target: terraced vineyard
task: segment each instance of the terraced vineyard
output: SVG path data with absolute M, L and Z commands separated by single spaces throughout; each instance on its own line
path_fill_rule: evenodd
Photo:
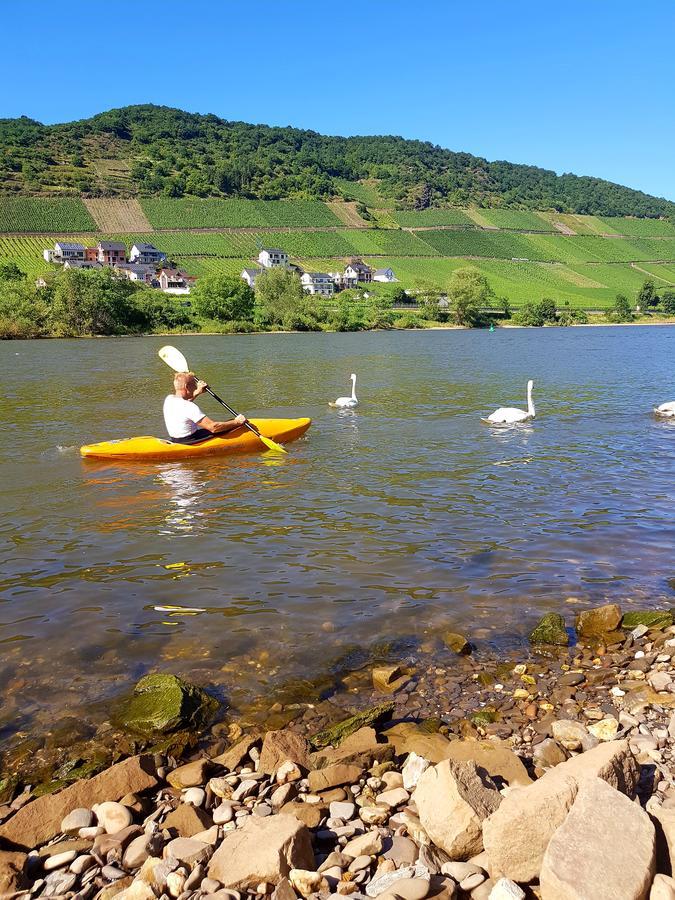
M 52 199 L 48 198 L 29 198 L 0 196 L 0 233 L 16 233 L 39 232 L 64 234 L 91 231 L 96 231 L 96 226 L 82 200 L 75 198 Z
M 153 228 L 158 229 L 227 228 L 260 227 L 317 227 L 338 226 L 343 225 L 329 207 L 320 201 L 265 201 L 202 199 L 175 199 L 149 198 L 141 201 L 142 208 Z
M 553 224 L 545 217 L 536 212 L 502 209 L 482 209 L 476 210 L 471 210 L 469 214 L 474 221 L 483 226 L 490 226 L 502 229 L 508 229 L 528 231 L 555 231 Z
M 627 217 L 605 218 L 598 219 L 605 227 L 607 233 L 616 233 L 632 237 L 648 238 L 653 237 L 668 237 L 675 238 L 675 224 L 668 220 L 650 219 L 642 219 Z
M 452 209 L 429 209 L 417 211 L 395 211 L 393 215 L 394 221 L 402 227 L 412 228 L 454 225 L 472 227 L 476 224 L 464 210 L 456 208 Z

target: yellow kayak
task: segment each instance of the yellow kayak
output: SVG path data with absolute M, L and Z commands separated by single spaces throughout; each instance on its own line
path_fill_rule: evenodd
M 243 426 L 198 444 L 189 445 L 177 443 L 151 436 L 143 436 L 84 445 L 80 449 L 81 456 L 91 458 L 130 460 L 175 460 L 194 457 L 229 454 L 239 452 L 258 452 L 266 449 L 259 439 L 247 427 Z M 311 418 L 299 418 L 295 419 L 250 419 L 251 423 L 257 427 L 261 434 L 282 444 L 298 439 L 307 431 L 311 424 Z

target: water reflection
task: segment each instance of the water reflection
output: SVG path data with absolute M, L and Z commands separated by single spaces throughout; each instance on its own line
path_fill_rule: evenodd
M 199 501 L 204 491 L 205 484 L 198 476 L 195 470 L 184 464 L 178 463 L 168 466 L 162 466 L 156 477 L 157 482 L 168 488 L 166 498 L 168 505 L 164 517 L 165 528 L 161 529 L 162 533 L 169 534 L 189 533 L 195 530 L 198 526 L 203 514 L 199 508 Z

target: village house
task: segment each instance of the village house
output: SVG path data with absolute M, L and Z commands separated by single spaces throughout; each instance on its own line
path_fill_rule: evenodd
M 63 264 L 67 260 L 85 260 L 85 246 L 79 243 L 61 242 L 56 242 L 53 249 L 47 249 L 43 250 L 43 257 L 47 262 L 51 262 Z
M 375 271 L 372 277 L 372 281 L 391 283 L 398 282 L 398 280 L 395 276 L 393 270 L 390 268 L 382 268 Z
M 167 259 L 167 255 L 163 252 L 157 249 L 154 245 L 147 243 L 135 243 L 132 247 L 129 256 L 129 262 L 138 264 L 149 265 L 162 263 Z
M 103 264 L 94 259 L 95 260 L 87 259 L 69 259 L 64 261 L 63 265 L 64 269 L 74 268 L 81 269 L 98 269 L 103 267 Z
M 257 277 L 261 274 L 262 269 L 244 268 L 241 273 L 240 277 L 248 284 L 252 290 L 255 286 L 255 282 Z
M 154 265 L 146 265 L 130 263 L 122 263 L 115 266 L 115 270 L 123 274 L 131 281 L 138 281 L 150 285 L 156 280 L 156 274 Z
M 115 241 L 100 241 L 97 246 L 98 254 L 98 261 L 105 265 L 112 266 L 126 262 L 126 246 L 124 243 Z
M 282 250 L 273 248 L 263 248 L 258 255 L 258 263 L 265 268 L 283 267 L 287 268 L 289 264 L 289 257 L 288 253 Z
M 157 277 L 159 284 L 161 290 L 166 293 L 177 294 L 189 294 L 191 286 L 195 283 L 196 278 L 187 274 L 186 272 L 173 268 L 162 268 Z
M 363 261 L 359 258 L 354 257 L 349 260 L 348 266 L 345 269 L 344 276 L 350 279 L 356 278 L 357 282 L 365 282 L 367 283 L 372 281 L 373 271 L 371 267 L 363 263 Z
M 325 273 L 309 272 L 301 275 L 301 282 L 304 290 L 310 294 L 318 294 L 322 296 L 329 297 L 333 296 L 335 287 L 334 283 L 329 275 Z

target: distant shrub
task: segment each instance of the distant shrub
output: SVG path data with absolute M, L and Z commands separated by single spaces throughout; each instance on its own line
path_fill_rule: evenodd
M 628 299 L 625 295 L 617 294 L 613 305 L 606 315 L 607 320 L 614 323 L 623 323 L 633 321 L 634 316 Z
M 253 315 L 254 294 L 248 284 L 238 277 L 218 274 L 200 278 L 191 293 L 191 303 L 196 313 L 205 318 L 220 321 L 251 320 Z
M 577 324 L 588 324 L 588 316 L 584 310 L 573 310 L 567 309 L 560 313 L 556 323 L 561 326 L 569 326 Z
M 395 318 L 392 323 L 392 328 L 403 329 L 410 329 L 423 328 L 424 326 L 420 317 L 416 314 L 412 312 L 409 312 Z
M 662 293 L 662 306 L 664 314 L 671 316 L 675 315 L 675 291 L 667 290 Z

